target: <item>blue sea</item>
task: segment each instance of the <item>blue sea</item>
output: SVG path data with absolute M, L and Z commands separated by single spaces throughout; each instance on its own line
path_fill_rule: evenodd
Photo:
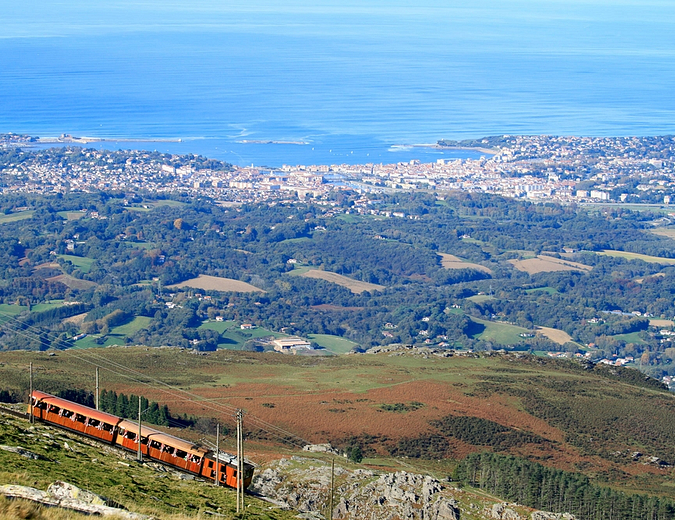
M 609 136 L 675 134 L 675 0 L 485 0 L 477 2 L 376 0 L 346 1 L 110 0 L 25 0 L 0 6 L 0 131 L 43 136 L 71 135 L 113 138 L 181 138 L 181 143 L 105 143 L 105 147 L 129 147 L 206 155 L 242 165 L 390 162 L 478 156 L 472 152 L 398 146 L 504 134 L 543 134 Z M 240 141 L 294 141 L 308 144 L 260 144 Z

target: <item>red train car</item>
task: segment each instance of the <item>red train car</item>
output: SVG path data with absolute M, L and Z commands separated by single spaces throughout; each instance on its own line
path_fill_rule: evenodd
M 158 430 L 142 425 L 141 430 L 141 453 L 151 459 L 156 460 L 194 474 L 201 475 L 201 468 L 208 451 L 185 440 L 167 434 Z M 138 423 L 123 419 L 118 425 L 118 434 L 114 443 L 118 446 L 134 452 L 138 452 Z
M 33 405 L 33 414 L 36 418 L 45 422 L 51 423 L 87 436 L 112 444 L 116 435 L 117 427 L 122 419 L 114 415 L 103 412 L 39 391 L 34 391 L 32 395 Z
M 52 424 L 133 452 L 138 452 L 138 423 L 103 412 L 39 391 L 33 391 L 32 398 L 33 414 L 36 419 Z M 142 456 L 213 481 L 218 477 L 222 485 L 236 488 L 238 479 L 236 458 L 222 452 L 217 463 L 215 453 L 189 442 L 141 424 L 140 444 Z M 250 463 L 244 463 L 244 488 L 248 487 L 252 480 L 254 468 Z

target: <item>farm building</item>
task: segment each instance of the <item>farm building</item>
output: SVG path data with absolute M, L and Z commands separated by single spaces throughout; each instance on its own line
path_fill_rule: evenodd
M 274 350 L 278 352 L 294 352 L 300 349 L 311 349 L 311 343 L 301 338 L 293 337 L 289 338 L 276 339 L 272 341 L 274 346 Z

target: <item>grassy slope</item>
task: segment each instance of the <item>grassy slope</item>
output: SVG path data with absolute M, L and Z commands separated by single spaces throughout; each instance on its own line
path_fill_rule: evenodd
M 234 490 L 217 488 L 207 483 L 180 479 L 176 473 L 136 463 L 131 455 L 91 442 L 86 443 L 80 438 L 60 430 L 39 424 L 31 427 L 24 421 L 1 414 L 0 427 L 0 444 L 23 447 L 42 456 L 45 460 L 31 460 L 11 452 L 0 451 L 0 483 L 24 485 L 45 490 L 54 480 L 63 480 L 115 500 L 134 512 L 153 515 L 159 518 L 193 518 L 206 511 L 217 512 L 231 518 L 236 510 Z M 263 520 L 283 520 L 293 518 L 292 512 L 270 511 L 267 503 L 248 497 L 247 502 L 251 517 Z
M 356 343 L 338 336 L 322 334 L 309 334 L 308 338 L 335 354 L 344 354 L 351 351 L 353 347 L 357 345 Z
M 33 217 L 34 211 L 30 210 L 28 211 L 19 212 L 15 213 L 5 214 L 0 215 L 0 224 L 19 221 L 21 220 L 28 219 Z
M 675 258 L 669 258 L 659 257 L 630 252 L 609 250 L 605 250 L 596 254 L 602 255 L 611 256 L 627 259 L 625 260 L 640 260 L 651 263 L 671 264 L 675 264 Z
M 90 271 L 92 266 L 95 261 L 94 259 L 87 258 L 74 255 L 62 254 L 64 255 L 58 255 L 58 257 L 71 262 L 74 266 L 81 270 L 82 272 L 87 273 Z
M 484 341 L 493 341 L 505 345 L 510 345 L 517 344 L 525 340 L 519 335 L 522 333 L 527 333 L 531 332 L 524 328 L 504 323 L 499 323 L 472 317 L 472 321 L 484 326 L 485 328 L 481 333 L 476 335 L 475 337 Z
M 219 404 L 246 409 L 250 429 L 258 418 L 316 443 L 343 440 L 352 435 L 376 435 L 368 445 L 386 458 L 388 449 L 404 438 L 415 439 L 437 431 L 428 423 L 451 414 L 484 418 L 541 437 L 543 441 L 507 447 L 506 452 L 523 455 L 545 464 L 570 470 L 582 470 L 594 477 L 629 489 L 658 492 L 675 498 L 675 491 L 669 482 L 670 471 L 631 460 L 633 450 L 675 462 L 675 398 L 666 391 L 632 386 L 626 379 L 618 380 L 613 367 L 600 367 L 590 372 L 571 362 L 517 356 L 460 357 L 442 358 L 407 355 L 357 355 L 319 358 L 221 351 L 198 357 L 177 349 L 113 348 L 94 351 L 59 352 L 53 357 L 44 353 L 8 352 L 0 354 L 0 389 L 25 390 L 28 385 L 26 367 L 31 360 L 36 368 L 35 386 L 48 391 L 61 387 L 93 388 L 93 363 L 102 367 L 102 388 L 130 393 L 143 393 L 168 404 L 174 413 L 216 416 L 229 426 L 232 412 L 216 408 Z M 187 402 L 165 394 L 160 388 L 150 389 L 107 369 L 109 361 L 132 367 L 150 377 L 170 382 L 174 387 L 172 394 L 187 390 L 212 401 L 208 403 Z M 468 444 L 457 440 L 450 443 L 447 460 L 438 463 L 437 472 L 451 472 L 455 460 L 471 452 L 489 450 L 489 446 Z M 414 402 L 421 402 L 423 407 L 403 413 L 383 411 L 381 405 Z M 410 459 L 416 466 L 424 461 Z

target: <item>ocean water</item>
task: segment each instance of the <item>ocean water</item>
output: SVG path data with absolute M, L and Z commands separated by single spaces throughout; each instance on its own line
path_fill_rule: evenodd
M 289 0 L 283 3 L 259 0 L 239 1 L 104 0 L 100 2 L 28 0 L 0 7 L 0 131 L 45 136 L 68 134 L 112 138 L 181 138 L 181 143 L 106 143 L 107 147 L 135 147 L 182 153 L 198 153 L 240 164 L 278 166 L 282 164 L 387 162 L 478 156 L 473 152 L 444 152 L 427 148 L 394 146 L 503 134 L 612 135 L 675 134 L 675 1 L 625 0 L 486 0 L 476 4 L 454 0 L 413 2 L 364 0 L 359 2 Z M 308 144 L 241 143 L 245 141 L 294 141 Z

